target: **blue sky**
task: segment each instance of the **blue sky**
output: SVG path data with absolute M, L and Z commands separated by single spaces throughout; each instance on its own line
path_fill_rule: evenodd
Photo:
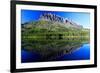
M 90 26 L 90 13 L 84 12 L 85 13 L 81 12 L 65 12 L 51 11 L 46 11 L 32 10 L 21 10 L 21 23 L 23 23 L 33 21 L 37 21 L 39 18 L 41 14 L 46 13 L 50 13 L 55 14 L 61 16 L 65 18 L 68 18 L 69 20 L 73 20 L 72 21 L 77 23 L 81 25 L 86 28 L 89 28 Z

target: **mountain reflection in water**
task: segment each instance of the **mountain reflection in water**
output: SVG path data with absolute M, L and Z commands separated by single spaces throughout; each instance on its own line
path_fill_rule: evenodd
M 21 57 L 21 61 L 22 63 L 31 62 L 37 62 L 52 61 L 57 61 L 72 60 L 85 60 L 90 59 L 90 46 L 89 42 L 85 41 L 88 39 L 78 38 L 69 38 L 65 39 L 37 39 L 31 40 L 31 39 L 29 40 L 28 38 L 28 41 L 22 41 L 22 46 Z

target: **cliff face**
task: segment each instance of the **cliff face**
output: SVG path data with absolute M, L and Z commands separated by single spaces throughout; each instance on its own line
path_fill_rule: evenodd
M 39 20 L 42 21 L 40 20 L 45 21 L 47 21 L 55 23 L 64 24 L 66 24 L 63 26 L 68 27 L 68 26 L 79 29 L 84 28 L 82 26 L 78 24 L 67 19 L 57 15 L 49 13 L 45 13 L 41 15 Z

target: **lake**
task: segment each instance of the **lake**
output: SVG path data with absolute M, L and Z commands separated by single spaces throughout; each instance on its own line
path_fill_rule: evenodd
M 83 43 L 83 41 L 79 41 L 75 40 L 73 41 L 69 40 L 71 41 L 66 40 L 68 41 L 65 40 L 61 41 L 63 40 L 56 41 L 58 40 L 54 41 L 56 40 L 48 41 L 44 41 L 44 40 L 42 41 L 31 41 L 33 42 L 26 44 L 29 46 L 23 47 L 22 46 L 21 55 L 21 61 L 22 63 L 35 62 L 40 62 L 55 61 L 64 61 L 79 60 L 89 60 L 90 58 L 90 44 L 88 43 Z

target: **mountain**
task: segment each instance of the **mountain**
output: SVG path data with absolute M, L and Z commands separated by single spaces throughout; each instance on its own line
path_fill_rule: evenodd
M 45 13 L 41 15 L 40 16 L 40 17 L 38 21 L 34 21 L 22 24 L 22 27 L 29 28 L 35 28 L 42 29 L 46 29 L 50 31 L 55 31 L 62 30 L 66 30 L 70 28 L 71 29 L 82 29 L 83 27 L 82 26 L 77 24 L 74 22 L 68 21 L 70 20 L 65 19 L 62 17 L 49 13 Z
M 89 36 L 90 30 L 82 27 L 82 26 L 77 24 L 74 22 L 68 21 L 70 20 L 65 19 L 62 17 L 56 15 L 50 14 L 44 14 L 40 16 L 39 20 L 35 21 L 28 22 L 21 25 L 21 27 L 22 35 L 25 36 L 33 35 L 33 36 L 37 37 L 41 36 L 41 37 L 45 36 L 49 34 L 50 37 L 52 34 L 53 38 L 56 34 L 56 37 L 59 36 L 57 37 L 62 36 L 64 38 L 68 37 L 69 36 L 79 36 L 79 37 L 83 36 L 81 37 L 85 36 L 89 38 Z

